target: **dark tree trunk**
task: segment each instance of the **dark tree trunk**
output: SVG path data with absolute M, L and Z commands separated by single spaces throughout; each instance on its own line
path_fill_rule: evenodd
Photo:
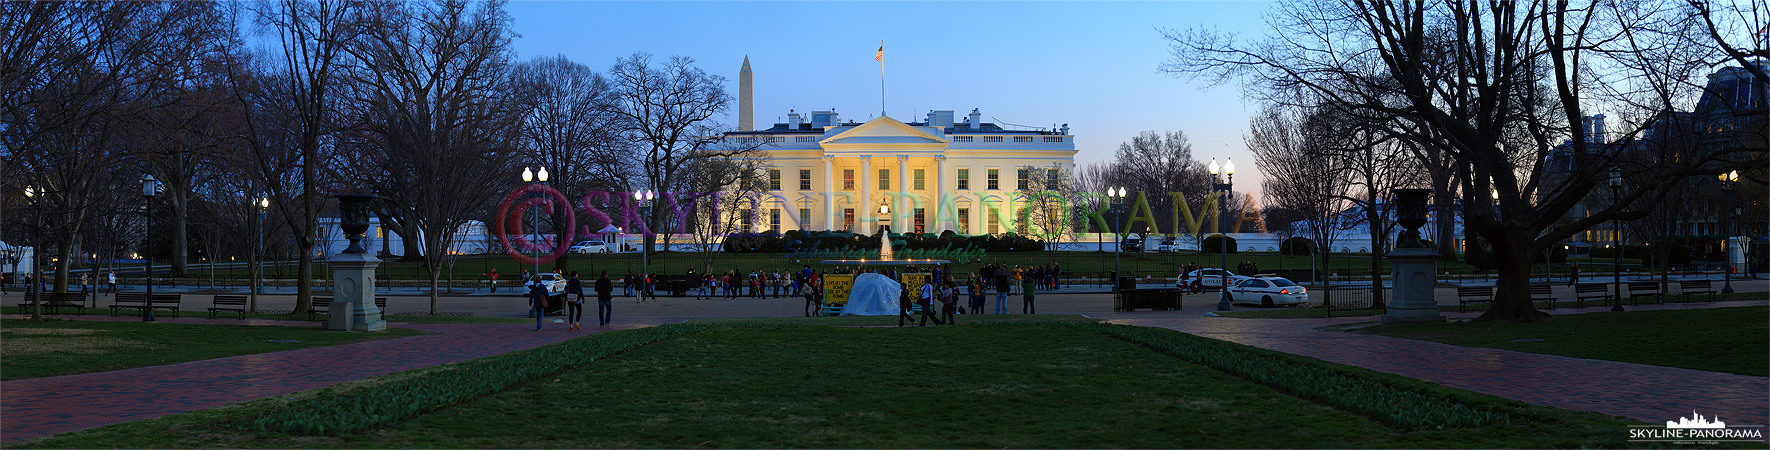
M 1488 310 L 1475 320 L 1481 321 L 1494 320 L 1507 320 L 1530 322 L 1549 320 L 1551 316 L 1536 309 L 1530 298 L 1530 265 L 1541 255 L 1541 250 L 1520 248 L 1525 245 L 1512 245 L 1508 242 L 1500 241 L 1492 246 L 1499 273 L 1493 299 Z

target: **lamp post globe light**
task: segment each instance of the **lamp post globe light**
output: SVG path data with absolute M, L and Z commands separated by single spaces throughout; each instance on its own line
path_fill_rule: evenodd
M 156 320 L 152 312 L 153 290 L 151 248 L 152 222 L 152 201 L 156 194 L 158 183 L 151 174 L 145 174 L 141 180 L 143 184 L 142 193 L 146 207 L 147 226 L 144 236 L 143 248 L 144 266 L 146 278 L 146 304 L 142 309 L 142 322 L 152 322 Z
M 522 280 L 525 285 L 532 281 L 538 283 L 539 281 L 539 267 L 540 247 L 536 243 L 540 242 L 541 238 L 541 233 L 539 220 L 537 211 L 536 217 L 529 220 L 533 221 L 531 226 L 534 230 L 535 238 L 531 243 L 535 253 L 533 277 L 531 280 Z M 526 165 L 521 175 L 524 183 L 545 183 L 548 178 L 548 171 L 543 167 L 538 168 L 538 171 L 532 171 Z
M 639 204 L 641 211 L 641 221 L 646 226 L 642 228 L 640 252 L 642 256 L 641 280 L 648 280 L 649 272 L 649 257 L 650 244 L 648 240 L 650 231 L 650 201 L 655 198 L 656 194 L 655 190 L 646 190 L 634 192 L 634 198 Z M 645 297 L 641 295 L 642 301 Z
M 1724 285 L 1720 293 L 1729 294 L 1734 292 L 1731 283 L 1731 274 L 1734 270 L 1732 258 L 1732 247 L 1735 243 L 1732 238 L 1731 224 L 1732 214 L 1736 208 L 1730 208 L 1722 212 L 1723 216 L 1722 227 L 1723 242 L 1722 249 L 1724 265 Z M 1739 176 L 1737 171 L 1732 171 L 1719 176 L 1725 198 L 1725 204 L 1732 205 L 1735 186 Z
M 264 238 L 263 226 L 269 203 L 268 197 L 259 197 L 252 202 L 256 210 L 256 222 L 255 226 L 257 238 L 257 244 L 254 250 L 251 270 L 252 284 L 250 290 L 251 296 L 249 310 L 255 313 L 257 296 L 262 294 L 263 282 L 263 275 L 262 266 Z
M 42 192 L 40 186 L 27 186 L 24 191 L 25 196 L 31 200 L 34 211 L 34 227 L 36 235 L 32 255 L 31 265 L 33 274 L 31 280 L 30 285 L 26 287 L 28 293 L 32 293 L 33 297 L 31 318 L 34 320 L 41 319 L 41 311 L 43 278 L 41 252 L 43 248 L 42 215 L 41 200 L 39 196 Z
M 1230 247 L 1226 227 L 1227 204 L 1232 193 L 1234 167 L 1232 158 L 1226 158 L 1225 164 L 1220 167 L 1213 157 L 1208 169 L 1213 179 L 1213 192 L 1222 192 L 1219 203 L 1220 211 L 1218 215 L 1219 245 L 1219 252 L 1221 256 L 1221 295 L 1217 310 L 1222 311 L 1232 310 L 1232 302 L 1228 291 L 1227 252 Z M 1222 182 L 1218 183 L 1220 173 Z
M 1120 206 L 1127 191 L 1122 187 L 1109 187 L 1106 192 L 1111 201 L 1111 209 L 1117 219 L 1116 229 L 1112 233 L 1115 238 L 1114 267 L 1112 278 L 1109 283 L 1112 287 L 1112 291 L 1116 292 L 1120 290 L 1120 256 L 1124 239 L 1121 233 L 1123 229 L 1123 213 Z
M 1621 304 L 1622 296 L 1622 288 L 1620 280 L 1622 247 L 1620 247 L 1620 220 L 1613 220 L 1613 282 L 1615 290 L 1614 303 L 1611 311 L 1616 312 L 1624 311 Z M 1619 199 L 1619 193 L 1622 186 L 1622 177 L 1619 169 L 1614 167 L 1609 170 L 1607 183 L 1612 193 L 1612 205 L 1616 204 Z

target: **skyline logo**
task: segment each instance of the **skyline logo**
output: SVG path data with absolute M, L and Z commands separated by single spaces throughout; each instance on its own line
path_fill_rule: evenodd
M 1763 432 L 1764 425 L 1729 426 L 1718 417 L 1705 417 L 1693 409 L 1690 417 L 1680 417 L 1675 420 L 1667 420 L 1663 427 L 1656 425 L 1640 425 L 1630 426 L 1628 442 L 1663 442 L 1675 445 L 1712 444 L 1723 442 L 1766 442 Z
M 1726 428 L 1726 424 L 1717 417 L 1713 421 L 1709 421 L 1693 410 L 1691 418 L 1681 417 L 1676 421 L 1666 421 L 1666 428 L 1671 429 L 1717 429 Z

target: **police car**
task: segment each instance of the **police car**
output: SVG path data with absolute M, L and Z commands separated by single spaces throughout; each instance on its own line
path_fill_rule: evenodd
M 1285 278 L 1273 276 L 1258 276 L 1233 282 L 1228 289 L 1232 303 L 1243 304 L 1253 304 L 1265 307 L 1286 306 L 1294 306 L 1303 304 L 1308 301 L 1307 292 L 1305 288 Z

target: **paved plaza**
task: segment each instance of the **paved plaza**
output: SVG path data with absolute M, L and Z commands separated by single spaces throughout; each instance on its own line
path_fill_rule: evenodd
M 393 373 L 531 348 L 601 331 L 658 325 L 703 317 L 790 317 L 803 315 L 802 299 L 727 299 L 663 298 L 638 304 L 634 298 L 616 297 L 614 327 L 570 332 L 560 323 L 541 333 L 524 324 L 389 324 L 434 332 L 430 335 L 294 350 L 99 373 L 0 382 L 0 441 L 13 442 L 52 434 L 205 409 Z M 1747 424 L 1770 423 L 1770 382 L 1766 378 L 1685 369 L 1456 346 L 1423 341 L 1320 330 L 1324 326 L 1370 322 L 1372 317 L 1345 317 L 1326 319 L 1244 319 L 1206 316 L 1216 306 L 1215 294 L 1186 295 L 1183 311 L 1111 312 L 1111 294 L 1092 292 L 1039 293 L 1040 314 L 1080 314 L 1119 323 L 1158 327 L 1426 380 L 1452 387 L 1548 406 L 1622 416 L 1646 422 L 1669 420 L 1695 410 Z M 439 311 L 487 316 L 521 317 L 525 309 L 521 297 L 483 295 L 440 298 Z M 315 326 L 310 322 L 202 318 L 208 295 L 186 295 L 184 318 L 161 317 L 163 322 Z M 1632 311 L 1770 305 L 1770 300 L 1631 306 Z M 388 310 L 396 314 L 427 310 L 428 298 L 392 297 Z M 262 296 L 261 310 L 286 310 L 293 306 L 291 296 Z M 1741 281 L 1734 286 L 1743 292 L 1765 292 L 1766 281 Z M 1440 304 L 1455 304 L 1454 289 L 1439 289 Z M 133 317 L 61 316 L 79 320 L 139 320 Z M 1554 314 L 1574 314 L 1607 310 L 1601 307 L 1556 310 Z M 1446 314 L 1453 318 L 1473 318 L 1477 312 Z M 1009 310 L 1019 311 L 1019 298 L 1013 298 Z M 7 305 L 18 302 L 16 292 L 5 299 Z

